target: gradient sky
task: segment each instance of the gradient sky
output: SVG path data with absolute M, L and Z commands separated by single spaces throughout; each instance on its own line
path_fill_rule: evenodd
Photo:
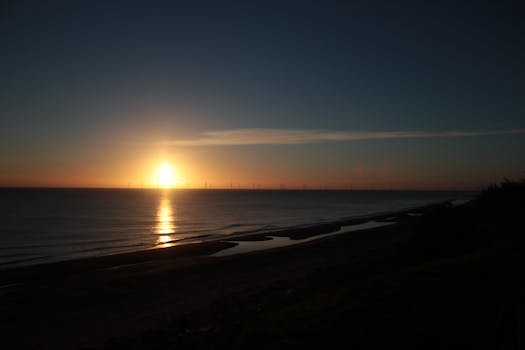
M 172 165 L 180 175 L 179 187 L 203 187 L 205 182 L 212 187 L 267 187 L 425 189 L 476 189 L 490 182 L 525 176 L 525 90 L 524 7 L 519 2 L 441 1 L 359 1 L 349 2 L 219 1 L 3 1 L 0 7 L 0 186 L 149 187 L 154 171 L 163 161 Z

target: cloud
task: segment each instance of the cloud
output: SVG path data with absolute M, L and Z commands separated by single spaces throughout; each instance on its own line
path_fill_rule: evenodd
M 453 131 L 435 132 L 413 131 L 390 131 L 386 132 L 356 131 L 338 131 L 307 129 L 298 129 L 300 130 L 286 129 L 249 128 L 245 129 L 224 130 L 203 132 L 198 137 L 190 139 L 181 139 L 169 140 L 162 142 L 163 145 L 174 146 L 226 146 L 249 145 L 276 145 L 344 142 L 362 140 L 387 139 L 430 138 L 461 137 L 498 135 L 515 134 L 521 134 L 525 133 L 525 129 L 516 129 L 485 131 Z

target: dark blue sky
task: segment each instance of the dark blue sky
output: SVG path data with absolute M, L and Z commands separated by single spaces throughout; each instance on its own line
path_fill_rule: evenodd
M 518 2 L 441 1 L 437 2 L 419 1 L 405 2 L 383 1 L 329 2 L 251 2 L 193 1 L 189 2 L 121 1 L 4 1 L 1 6 L 0 37 L 2 48 L 0 75 L 1 130 L 2 162 L 10 175 L 0 179 L 9 184 L 26 163 L 40 162 L 42 167 L 51 166 L 44 160 L 52 153 L 65 162 L 100 142 L 107 142 L 117 136 L 129 142 L 130 138 L 146 142 L 199 138 L 201 133 L 249 128 L 380 132 L 401 131 L 445 132 L 450 131 L 484 132 L 525 128 L 523 5 Z M 516 157 L 507 160 L 510 174 L 493 171 L 483 181 L 499 176 L 513 176 L 525 169 L 525 140 L 522 134 L 507 136 L 477 136 L 476 140 L 480 153 L 491 141 L 504 152 L 515 151 Z M 409 147 L 418 147 L 418 140 L 391 141 L 384 149 L 400 147 L 399 142 L 408 142 Z M 412 156 L 414 170 L 425 157 Z M 454 139 L 449 142 L 461 150 L 462 140 Z M 351 148 L 350 142 L 342 142 L 337 147 Z M 368 148 L 377 146 L 379 141 L 358 141 L 372 144 Z M 269 153 L 267 146 L 260 146 L 259 153 Z M 304 159 L 312 151 L 304 145 Z M 363 159 L 371 154 L 367 148 L 362 154 Z M 65 146 L 71 151 L 68 155 L 61 153 Z M 328 147 L 321 141 L 317 149 Z M 302 158 L 300 152 L 289 157 Z M 237 145 L 230 153 L 240 152 Z

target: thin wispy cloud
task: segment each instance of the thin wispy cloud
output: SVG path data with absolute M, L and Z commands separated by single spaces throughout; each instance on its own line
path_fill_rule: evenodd
M 361 140 L 388 139 L 431 138 L 464 137 L 497 135 L 516 134 L 525 134 L 525 129 L 515 129 L 484 131 L 453 131 L 435 132 L 413 131 L 389 131 L 385 132 L 357 131 L 339 131 L 298 129 L 300 130 L 286 129 L 252 128 L 241 129 L 225 130 L 203 132 L 194 138 L 188 139 L 176 139 L 164 141 L 162 144 L 172 146 L 226 146 L 249 145 L 274 145 L 303 144 L 356 141 Z

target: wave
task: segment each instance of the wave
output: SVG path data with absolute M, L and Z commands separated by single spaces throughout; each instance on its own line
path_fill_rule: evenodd
M 9 210 L 0 212 L 0 260 L 10 264 L 26 260 L 33 260 L 37 263 L 107 254 L 118 251 L 157 248 L 165 246 L 261 234 L 266 235 L 281 231 L 302 229 L 329 223 L 342 224 L 382 213 L 417 207 L 451 198 L 465 198 L 464 194 L 425 192 L 410 192 L 308 191 L 219 191 L 185 191 L 172 191 L 170 199 L 172 216 L 167 218 L 175 231 L 163 234 L 155 233 L 161 221 L 158 211 L 162 198 L 157 196 L 157 192 L 125 191 L 83 191 L 77 192 L 28 190 L 24 191 L 11 191 L 9 196 L 0 197 L 0 204 Z M 160 236 L 169 241 L 158 242 Z
M 0 267 L 8 267 L 16 265 L 26 264 L 31 262 L 35 263 L 33 262 L 40 260 L 40 261 L 44 261 L 49 257 L 45 256 L 34 256 L 34 257 L 22 259 L 8 260 L 2 260 L 0 257 Z
M 78 253 L 82 253 L 95 252 L 107 250 L 121 250 L 129 248 L 148 247 L 152 246 L 150 244 L 142 243 L 138 243 L 136 244 L 123 245 L 115 246 L 106 246 L 93 248 L 85 249 L 78 251 Z

